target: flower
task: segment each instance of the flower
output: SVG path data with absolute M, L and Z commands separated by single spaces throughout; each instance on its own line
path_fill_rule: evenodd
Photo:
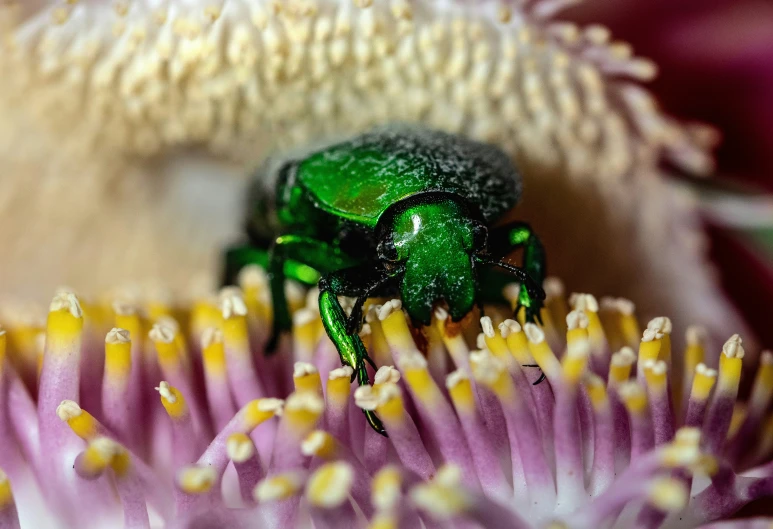
M 131 281 L 157 277 L 176 292 L 187 292 L 196 274 L 216 268 L 217 248 L 234 238 L 245 170 L 274 148 L 292 147 L 327 135 L 348 134 L 388 120 L 415 121 L 497 143 L 514 157 L 526 180 L 525 201 L 519 213 L 545 235 L 552 270 L 571 286 L 632 298 L 646 318 L 666 309 L 680 327 L 696 320 L 710 328 L 714 339 L 742 326 L 718 289 L 704 255 L 703 238 L 691 198 L 663 181 L 663 161 L 700 173 L 711 169 L 709 150 L 715 135 L 704 126 L 679 124 L 659 111 L 654 98 L 640 85 L 654 76 L 656 68 L 597 24 L 581 28 L 559 20 L 561 9 L 572 2 L 545 0 L 523 3 L 442 1 L 217 0 L 213 2 L 15 3 L 1 7 L 3 24 L 0 68 L 15 72 L 0 84 L 0 147 L 7 197 L 0 205 L 0 242 L 4 257 L 0 291 L 23 297 L 42 296 L 62 282 L 94 293 L 109 286 L 117 276 Z M 623 281 L 635 270 L 640 282 Z
M 241 273 L 240 284 L 190 304 L 169 304 L 150 297 L 133 299 L 126 293 L 87 303 L 66 289 L 53 298 L 44 328 L 10 322 L 0 338 L 3 396 L 0 419 L 0 519 L 8 527 L 67 527 L 117 527 L 124 520 L 125 527 L 285 527 L 312 521 L 316 527 L 418 527 L 421 520 L 441 528 L 471 521 L 487 527 L 595 528 L 603 525 L 692 528 L 727 519 L 747 503 L 773 494 L 773 419 L 768 410 L 773 394 L 773 353 L 761 354 L 748 400 L 737 400 L 746 351 L 738 334 L 727 339 L 717 361 L 706 347 L 706 329 L 688 327 L 684 352 L 672 346 L 673 323 L 665 316 L 651 320 L 642 333 L 630 301 L 575 293 L 567 299 L 557 278 L 548 279 L 542 327 L 514 320 L 500 307 L 486 307 L 486 316 L 454 324 L 441 306 L 418 343 L 398 300 L 369 300 L 361 335 L 379 367 L 372 386 L 352 387 L 352 367 L 344 366 L 324 333 L 313 288 L 305 299 L 292 289 L 293 342 L 270 357 L 263 352 L 270 316 L 265 275 L 255 266 Z M 369 427 L 360 409 L 376 411 L 390 437 L 383 437 Z M 548 381 L 534 385 L 541 370 Z

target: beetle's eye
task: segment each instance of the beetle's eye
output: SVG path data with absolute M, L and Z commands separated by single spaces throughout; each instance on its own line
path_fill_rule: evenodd
M 397 251 L 391 239 L 387 239 L 379 242 L 377 246 L 377 252 L 380 259 L 388 261 L 398 261 L 398 256 Z
M 473 226 L 473 243 L 476 250 L 485 249 L 487 242 L 488 231 L 486 226 L 481 223 L 476 222 Z

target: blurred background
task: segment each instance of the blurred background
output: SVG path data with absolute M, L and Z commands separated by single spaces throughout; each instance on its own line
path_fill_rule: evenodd
M 512 154 L 526 178 L 526 196 L 516 215 L 532 222 L 547 240 L 551 273 L 563 277 L 568 289 L 631 298 L 644 318 L 669 314 L 680 329 L 699 322 L 720 339 L 737 330 L 773 345 L 773 328 L 767 321 L 773 307 L 773 179 L 773 4 L 764 0 L 661 0 L 489 2 L 239 1 L 211 2 L 5 2 L 0 9 L 2 33 L 0 103 L 0 305 L 16 307 L 49 299 L 54 288 L 65 283 L 92 297 L 129 284 L 154 294 L 193 298 L 215 287 L 221 247 L 238 238 L 245 181 L 265 154 L 332 133 L 350 133 L 390 119 L 416 121 L 493 141 Z M 569 95 L 598 91 L 598 99 L 583 101 L 576 127 L 593 139 L 579 142 L 560 111 L 566 71 L 570 72 Z M 609 114 L 596 120 L 589 108 L 600 101 Z

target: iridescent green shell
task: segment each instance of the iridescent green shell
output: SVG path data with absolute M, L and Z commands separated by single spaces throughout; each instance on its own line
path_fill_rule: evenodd
M 464 199 L 473 211 L 478 211 L 485 223 L 493 223 L 517 203 L 521 193 L 521 178 L 508 157 L 498 148 L 453 135 L 403 126 L 389 126 L 322 149 L 300 161 L 294 183 L 303 187 L 317 207 L 329 213 L 373 228 L 385 210 L 401 200 L 420 193 L 433 192 L 445 192 L 457 194 Z

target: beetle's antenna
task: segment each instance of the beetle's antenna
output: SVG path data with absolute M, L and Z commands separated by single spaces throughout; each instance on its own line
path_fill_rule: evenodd
M 543 288 L 534 281 L 524 269 L 505 262 L 492 259 L 491 260 L 476 256 L 475 258 L 478 263 L 482 265 L 497 266 L 513 274 L 523 284 L 527 285 L 527 288 L 535 294 L 539 299 L 544 300 L 546 296 Z

